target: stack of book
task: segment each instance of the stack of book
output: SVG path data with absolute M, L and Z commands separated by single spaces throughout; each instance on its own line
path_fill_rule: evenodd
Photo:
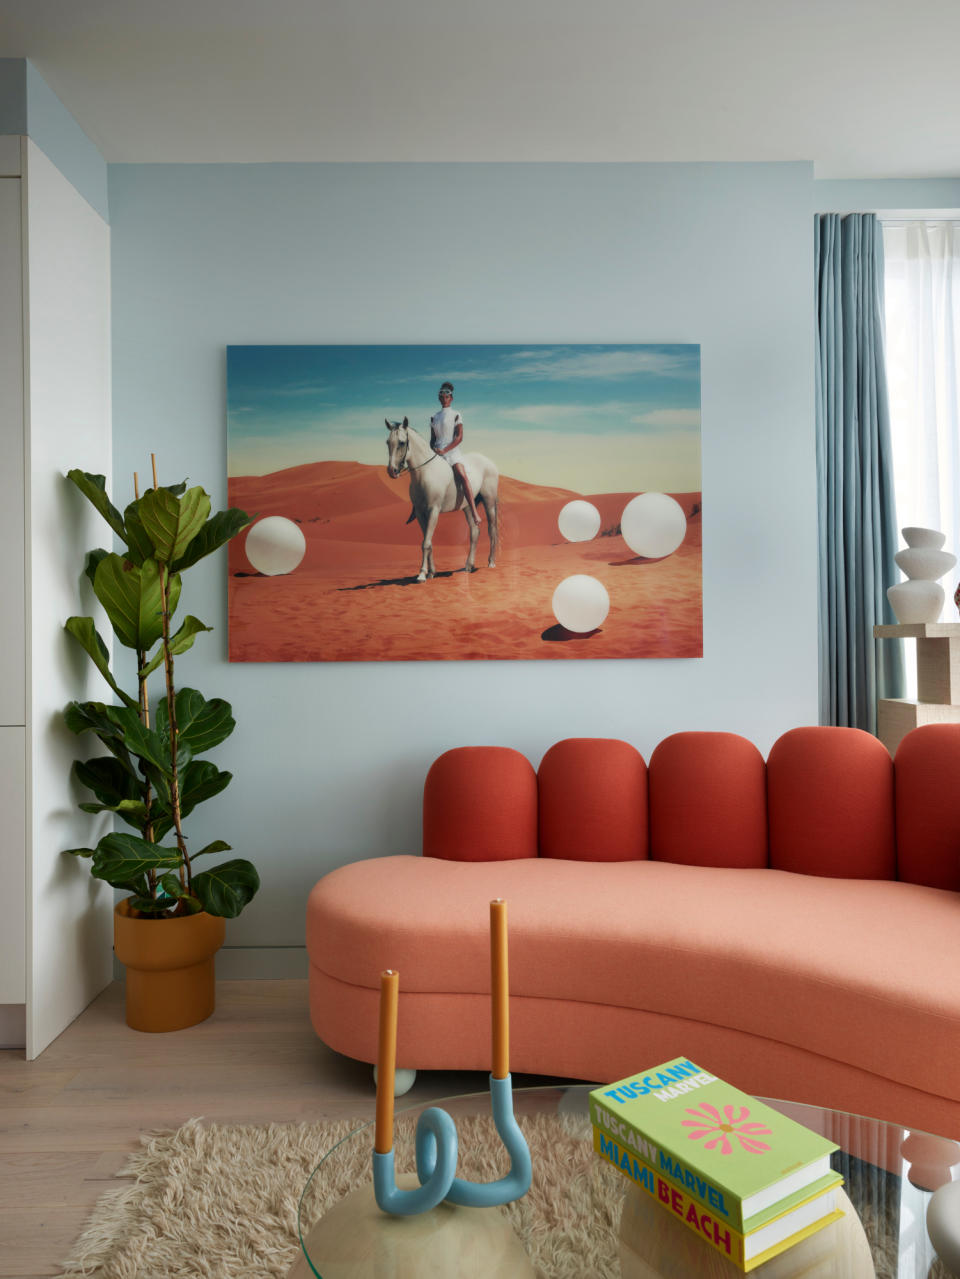
M 837 1199 L 842 1176 L 831 1169 L 830 1158 L 838 1146 L 682 1058 L 678 1058 L 590 1093 L 590 1110 L 595 1152 L 746 1273 L 842 1216 Z

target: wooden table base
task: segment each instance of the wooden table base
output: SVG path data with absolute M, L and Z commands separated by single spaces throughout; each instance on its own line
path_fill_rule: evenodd
M 307 1250 L 323 1279 L 376 1279 L 386 1275 L 393 1279 L 482 1279 L 535 1279 L 535 1271 L 505 1214 L 498 1208 L 471 1208 L 442 1203 L 429 1212 L 407 1217 L 395 1217 L 382 1212 L 375 1202 L 372 1181 L 334 1205 L 307 1236 Z M 315 1273 L 301 1254 L 286 1279 L 314 1279 Z M 415 1175 L 408 1174 L 397 1177 L 398 1185 L 407 1189 L 418 1184 Z

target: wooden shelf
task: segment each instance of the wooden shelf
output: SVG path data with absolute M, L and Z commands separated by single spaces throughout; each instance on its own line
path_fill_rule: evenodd
M 960 623 L 929 623 L 875 626 L 873 633 L 876 638 L 916 639 L 918 696 L 916 700 L 900 699 L 881 699 L 878 704 L 878 736 L 893 756 L 902 738 L 915 727 L 932 723 L 960 723 Z
M 874 638 L 942 638 L 947 639 L 960 637 L 960 622 L 954 623 L 937 622 L 931 623 L 875 625 L 873 629 Z

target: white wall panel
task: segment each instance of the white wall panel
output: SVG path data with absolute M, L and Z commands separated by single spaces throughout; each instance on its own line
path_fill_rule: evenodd
M 24 502 L 22 288 L 21 225 L 21 183 L 18 177 L 0 177 L 0 549 L 0 726 L 25 725 Z
M 83 571 L 87 549 L 110 543 L 110 532 L 64 475 L 73 466 L 111 476 L 110 385 L 110 291 L 109 227 L 34 143 L 28 142 L 25 163 L 28 284 L 28 521 L 30 532 L 28 575 L 28 659 L 31 692 L 28 713 L 28 780 L 32 801 L 27 819 L 31 849 L 28 930 L 27 1053 L 33 1058 L 70 1023 L 112 978 L 112 891 L 89 876 L 89 864 L 62 856 L 62 849 L 93 844 L 106 827 L 76 809 L 79 791 L 71 777 L 72 760 L 83 753 L 83 742 L 65 730 L 62 712 L 67 701 L 88 696 L 107 697 L 108 690 L 63 626 L 69 614 L 96 612 Z
M 21 727 L 0 727 L 0 811 L 4 817 L 0 827 L 0 878 L 3 884 L 2 923 L 0 927 L 0 1005 L 22 1005 L 26 1000 L 25 956 L 26 887 L 25 799 L 25 729 Z

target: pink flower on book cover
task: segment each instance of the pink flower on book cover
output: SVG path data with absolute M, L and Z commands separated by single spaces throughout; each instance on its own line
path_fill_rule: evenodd
M 705 1149 L 719 1148 L 721 1154 L 726 1155 L 734 1152 L 730 1137 L 737 1139 L 744 1150 L 753 1154 L 769 1150 L 770 1146 L 758 1140 L 759 1136 L 772 1135 L 772 1130 L 760 1122 L 746 1123 L 750 1113 L 747 1107 L 723 1106 L 723 1114 L 714 1106 L 706 1103 L 698 1108 L 687 1108 L 686 1112 L 696 1118 L 682 1121 L 682 1126 L 692 1129 L 687 1135 L 690 1139 L 697 1140 L 715 1133 L 711 1140 L 705 1142 Z

